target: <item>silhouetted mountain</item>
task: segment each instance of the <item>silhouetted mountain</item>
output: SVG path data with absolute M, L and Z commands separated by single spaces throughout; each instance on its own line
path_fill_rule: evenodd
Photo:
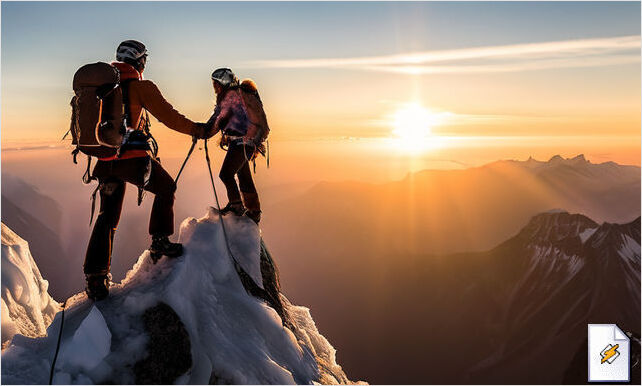
M 403 348 L 394 340 L 385 338 L 382 326 L 390 318 L 380 303 L 392 296 L 395 300 L 390 306 L 396 313 L 401 311 L 393 293 L 403 298 L 415 313 L 429 318 L 433 313 L 432 302 L 442 303 L 442 288 L 433 288 L 432 293 L 425 293 L 434 281 L 440 282 L 433 270 L 418 265 L 427 259 L 441 261 L 442 257 L 425 257 L 430 255 L 490 249 L 515 235 L 535 214 L 558 208 L 585 214 L 596 221 L 629 222 L 640 215 L 640 167 L 608 163 L 594 164 L 580 156 L 568 159 L 554 157 L 548 161 L 502 161 L 464 170 L 431 170 L 415 173 L 400 181 L 382 184 L 351 182 L 328 182 L 318 184 L 300 196 L 266 208 L 262 229 L 274 252 L 280 256 L 285 289 L 296 301 L 311 305 L 315 312 L 315 317 L 339 349 L 338 355 L 350 373 L 360 377 L 387 373 L 382 368 L 407 377 L 406 381 L 423 382 L 425 347 L 433 345 L 432 341 L 415 336 L 404 343 L 414 347 L 418 360 L 379 361 L 391 347 Z M 464 288 L 488 274 L 484 268 L 455 270 L 457 259 L 450 259 L 448 276 L 462 277 L 464 270 L 472 275 L 447 285 Z M 432 382 L 453 382 L 449 379 L 462 379 L 459 366 L 450 377 L 433 378 Z M 500 267 L 494 264 L 491 271 L 513 276 L 513 266 Z M 352 315 L 348 312 L 354 305 L 368 309 L 368 319 L 362 314 Z M 375 375 L 371 380 L 377 383 L 399 383 L 402 379 L 379 378 Z M 398 288 L 406 288 L 416 283 L 409 293 L 421 295 L 399 294 Z M 495 294 L 480 293 L 481 301 L 494 298 Z M 475 306 L 454 299 L 455 304 L 466 308 Z M 449 361 L 432 358 L 448 370 Z M 459 316 L 459 307 L 453 306 L 447 310 Z M 444 332 L 452 329 L 450 322 L 443 326 Z M 389 328 L 398 329 L 397 324 L 391 322 Z M 343 316 L 340 323 L 335 317 L 338 313 Z M 494 304 L 498 309 L 501 305 L 499 298 Z M 369 324 L 381 317 L 381 323 Z M 373 353 L 363 355 L 364 348 Z M 519 255 L 511 257 L 520 261 Z
M 344 365 L 347 371 L 376 383 L 561 383 L 564 373 L 585 337 L 588 323 L 617 323 L 621 328 L 638 332 L 640 320 L 640 220 L 620 225 L 607 223 L 600 225 L 585 216 L 557 210 L 534 216 L 519 233 L 489 251 L 446 255 L 391 255 L 381 258 L 365 255 L 358 262 L 353 259 L 325 269 L 327 286 L 310 281 L 311 286 L 322 285 L 323 295 L 312 294 L 310 304 L 315 311 L 315 319 L 338 348 L 339 359 L 350 358 Z M 341 315 L 341 324 L 334 323 L 332 315 Z M 322 301 L 322 295 L 333 302 Z M 349 312 L 355 308 L 359 309 L 358 313 Z
M 26 239 L 37 263 L 45 277 L 52 278 L 60 278 L 59 273 L 65 270 L 60 270 L 68 261 L 66 254 L 60 240 L 58 222 L 60 218 L 60 213 L 54 200 L 38 193 L 32 188 L 25 184 L 26 189 L 20 192 L 26 193 L 23 197 L 18 194 L 14 197 L 21 197 L 20 201 L 28 208 L 32 208 L 29 212 L 15 204 L 13 200 L 4 195 L 4 184 L 1 199 L 2 221 Z M 50 291 L 54 297 L 61 299 L 69 288 L 69 282 L 64 280 L 57 280 L 53 282 Z M 35 209 L 47 207 L 41 216 L 35 216 L 31 214 Z
M 500 161 L 479 167 L 462 170 L 428 170 L 414 173 L 399 181 L 382 184 L 374 184 L 351 182 L 326 182 L 318 184 L 297 198 L 290 199 L 265 210 L 276 215 L 266 216 L 263 227 L 279 251 L 292 258 L 302 251 L 329 250 L 329 255 L 342 259 L 365 253 L 377 253 L 384 249 L 388 253 L 449 253 L 487 249 L 507 238 L 533 215 L 554 208 L 563 208 L 572 212 L 583 213 L 597 221 L 624 222 L 632 220 L 640 214 L 640 167 L 620 165 L 611 162 L 594 164 L 580 156 L 568 160 L 556 156 L 547 162 L 534 161 Z M 290 228 L 290 232 L 277 231 Z
M 599 226 L 585 216 L 565 213 L 550 213 L 536 216 L 519 234 L 496 251 L 501 258 L 495 263 L 505 265 L 515 265 L 515 256 L 520 256 L 521 260 L 514 269 L 518 280 L 510 280 L 504 308 L 499 323 L 501 330 L 493 337 L 495 348 L 490 356 L 477 365 L 472 373 L 471 382 L 481 379 L 485 382 L 501 383 L 560 383 L 571 360 L 586 337 L 588 323 L 617 323 L 620 328 L 639 333 L 640 317 L 640 218 L 628 224 L 603 224 Z
M 55 200 L 39 190 L 39 188 L 28 183 L 16 176 L 4 173 L 2 175 L 2 194 L 16 206 L 25 212 L 45 223 L 49 229 L 57 233 L 61 225 L 62 213 L 60 206 Z

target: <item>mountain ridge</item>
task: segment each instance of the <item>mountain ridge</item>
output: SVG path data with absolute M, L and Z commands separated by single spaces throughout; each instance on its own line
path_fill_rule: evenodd
M 586 323 L 618 323 L 624 330 L 638 333 L 640 317 L 639 310 L 639 267 L 640 255 L 639 220 L 614 226 L 607 222 L 599 224 L 585 215 L 558 211 L 535 215 L 510 237 L 486 251 L 436 255 L 417 255 L 410 258 L 397 255 L 368 260 L 368 267 L 347 261 L 331 270 L 333 285 L 318 296 L 335 299 L 332 305 L 325 305 L 313 298 L 311 304 L 319 313 L 319 324 L 330 326 L 328 334 L 340 349 L 339 355 L 349 355 L 367 348 L 372 352 L 393 352 L 402 359 L 402 364 L 391 363 L 384 357 L 369 356 L 361 362 L 351 362 L 348 371 L 377 383 L 500 383 L 561 383 L 566 370 L 586 336 Z M 325 318 L 325 314 L 335 315 L 342 312 L 342 326 L 334 328 Z M 427 361 L 437 371 L 412 373 L 411 368 L 425 368 Z M 355 303 L 361 308 L 360 316 L 343 311 Z M 369 315 L 367 328 L 356 334 L 352 332 L 365 322 L 361 314 Z M 557 355 L 554 347 L 564 347 Z M 609 294 L 621 300 L 614 303 Z M 345 283 L 361 283 L 356 287 Z M 440 350 L 425 350 L 436 346 Z

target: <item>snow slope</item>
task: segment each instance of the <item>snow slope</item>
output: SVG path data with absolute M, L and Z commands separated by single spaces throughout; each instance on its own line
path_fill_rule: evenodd
M 176 322 L 170 322 L 172 331 L 186 331 L 188 336 L 183 343 L 179 333 L 173 332 L 169 342 L 186 347 L 191 358 L 179 358 L 179 362 L 187 363 L 187 371 L 166 383 L 198 384 L 217 383 L 248 384 L 276 384 L 346 383 L 350 382 L 335 359 L 335 350 L 318 331 L 307 308 L 291 305 L 281 293 L 279 298 L 285 309 L 285 321 L 266 302 L 247 294 L 227 254 L 218 217 L 212 209 L 201 219 L 187 218 L 180 227 L 180 239 L 185 247 L 185 255 L 177 260 L 162 259 L 154 266 L 146 250 L 121 283 L 113 285 L 108 299 L 94 304 L 81 293 L 68 300 L 60 355 L 57 362 L 54 383 L 140 383 L 140 368 L 149 367 L 154 342 L 148 329 L 149 312 L 158 308 L 159 303 L 168 305 L 178 317 Z M 61 320 L 59 313 L 50 327 L 46 338 L 30 339 L 17 336 L 2 354 L 2 383 L 22 383 L 31 384 L 47 382 Z M 227 216 L 225 220 L 233 252 L 248 274 L 263 285 L 273 283 L 278 278 L 262 274 L 260 260 L 267 251 L 261 248 L 259 230 L 250 219 Z M 83 352 L 103 353 L 99 355 L 78 355 Z M 160 347 L 171 354 L 175 347 Z M 79 339 L 84 335 L 93 339 Z
M 17 235 L 2 222 L 1 228 L 2 260 L 2 289 L 1 310 L 2 348 L 6 346 L 13 335 L 20 334 L 31 337 L 45 336 L 47 326 L 49 325 L 60 308 L 59 304 L 47 293 L 48 282 L 42 278 L 41 274 L 30 252 L 28 243 Z

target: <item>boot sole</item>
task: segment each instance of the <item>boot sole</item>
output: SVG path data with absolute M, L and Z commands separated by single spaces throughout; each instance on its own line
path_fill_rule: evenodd
M 88 298 L 89 299 L 95 302 L 104 300 L 105 299 L 108 297 L 108 294 L 106 294 L 103 296 L 92 296 L 87 293 L 86 294 Z
M 94 293 L 95 294 L 91 294 L 89 290 L 85 289 L 85 293 L 89 299 L 93 300 L 94 301 L 100 301 L 106 299 L 109 295 L 109 290 L 103 290 L 106 292 L 102 293 L 102 292 L 98 294 Z
M 183 255 L 182 250 L 180 254 L 174 254 L 170 255 L 157 252 L 150 251 L 150 257 L 155 265 L 163 256 L 166 256 L 171 259 L 180 257 Z

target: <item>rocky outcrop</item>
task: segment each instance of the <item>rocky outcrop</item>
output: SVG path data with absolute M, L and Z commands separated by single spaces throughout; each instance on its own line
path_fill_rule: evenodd
M 191 348 L 189 336 L 180 318 L 172 308 L 163 302 L 146 310 L 142 316 L 145 328 L 149 338 L 146 348 L 147 356 L 134 365 L 134 372 L 136 384 L 171 384 L 180 376 L 186 373 L 192 366 Z

